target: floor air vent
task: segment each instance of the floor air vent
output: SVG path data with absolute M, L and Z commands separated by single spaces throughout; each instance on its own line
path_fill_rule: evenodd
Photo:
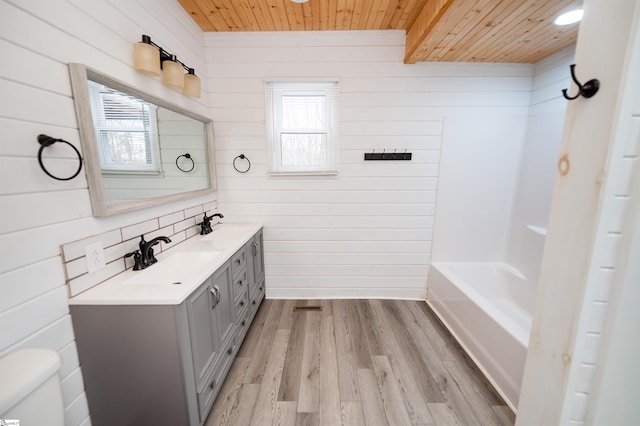
M 294 312 L 301 311 L 313 311 L 317 312 L 322 311 L 322 306 L 320 305 L 315 305 L 299 306 L 295 305 L 293 306 L 293 310 Z

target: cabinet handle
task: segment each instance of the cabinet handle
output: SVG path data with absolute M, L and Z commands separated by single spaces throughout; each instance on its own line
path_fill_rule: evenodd
M 216 286 L 214 286 L 214 287 L 216 291 L 216 295 L 217 303 L 219 303 L 221 298 L 221 294 L 220 289 Z
M 254 242 L 252 243 L 253 249 L 253 256 L 257 256 L 258 248 L 258 246 L 256 242 Z
M 246 320 L 243 320 L 241 323 L 242 326 L 244 327 L 246 324 Z
M 252 303 L 252 305 L 256 305 L 256 300 L 253 300 Z
M 234 346 L 230 348 L 229 348 L 227 352 L 228 355 L 230 355 L 234 352 L 235 346 Z
M 263 289 L 263 288 L 261 285 L 259 288 L 259 291 L 262 291 Z
M 218 299 L 215 286 L 209 289 L 210 294 L 214 297 L 214 302 L 211 307 L 213 310 L 218 303 Z
M 216 381 L 215 383 L 215 380 L 213 380 L 210 384 L 210 386 L 209 384 L 210 389 L 214 389 Z
M 237 282 L 238 286 L 242 286 L 243 282 L 243 280 L 238 280 Z
M 240 301 L 240 306 L 244 306 L 245 304 L 244 300 L 242 301 Z

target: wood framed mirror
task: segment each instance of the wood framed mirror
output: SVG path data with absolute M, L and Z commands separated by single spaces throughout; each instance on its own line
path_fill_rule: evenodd
M 212 120 L 163 100 L 83 65 L 71 63 L 69 69 L 93 213 L 99 217 L 145 208 L 215 192 L 216 186 Z

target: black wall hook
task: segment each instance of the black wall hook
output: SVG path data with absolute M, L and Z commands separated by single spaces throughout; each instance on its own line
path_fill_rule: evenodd
M 598 92 L 600 85 L 599 79 L 592 79 L 588 81 L 583 85 L 578 81 L 575 75 L 575 64 L 570 65 L 571 76 L 574 82 L 578 87 L 579 91 L 577 95 L 570 97 L 568 94 L 568 89 L 563 89 L 562 91 L 564 98 L 568 100 L 572 100 L 576 99 L 580 96 L 587 98 L 591 98 Z

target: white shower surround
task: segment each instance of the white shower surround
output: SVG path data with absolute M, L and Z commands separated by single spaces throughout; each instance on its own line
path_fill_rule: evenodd
M 566 105 L 560 90 L 568 86 L 567 69 L 573 58 L 573 49 L 567 49 L 535 65 L 529 113 L 521 117 L 453 117 L 445 121 L 434 231 L 433 255 L 428 281 L 427 302 L 513 410 L 517 409 L 535 302 L 540 265 L 545 242 L 547 222 Z

